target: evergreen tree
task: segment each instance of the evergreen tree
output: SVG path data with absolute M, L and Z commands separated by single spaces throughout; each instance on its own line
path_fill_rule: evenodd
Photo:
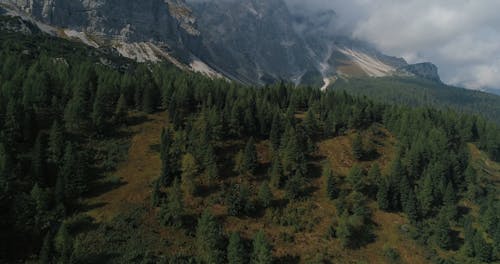
M 125 94 L 121 94 L 117 102 L 116 107 L 114 114 L 114 120 L 115 124 L 121 125 L 125 124 L 127 116 L 127 101 L 124 95 Z
M 87 181 L 84 166 L 85 161 L 81 159 L 81 155 L 77 153 L 74 149 L 73 145 L 70 142 L 65 149 L 65 153 L 63 159 L 63 165 L 61 169 L 61 179 L 63 186 L 64 197 L 67 199 L 74 199 L 80 197 L 87 189 Z
M 443 249 L 450 249 L 452 242 L 450 225 L 448 220 L 444 213 L 441 213 L 438 217 L 438 219 L 435 228 L 435 237 L 437 245 Z
M 474 237 L 474 251 L 477 259 L 483 262 L 489 263 L 491 260 L 492 251 L 491 247 L 485 240 L 480 232 L 476 231 Z
M 57 121 L 57 120 L 53 122 L 53 123 L 49 133 L 48 152 L 48 158 L 49 162 L 56 164 L 60 163 L 64 153 L 64 133 L 63 129 Z
M 195 159 L 192 154 L 187 153 L 189 154 L 184 155 L 182 159 L 182 175 L 181 173 L 182 182 L 181 187 L 185 194 L 185 195 L 190 196 L 195 194 L 196 190 L 195 178 L 198 171 L 198 167 Z
M 66 223 L 62 223 L 54 239 L 55 248 L 58 254 L 59 258 L 58 264 L 59 263 L 70 263 L 73 249 L 73 242 L 68 230 L 67 227 Z
M 280 158 L 278 154 L 277 153 L 273 155 L 273 158 L 271 166 L 269 173 L 270 177 L 270 183 L 273 187 L 278 188 L 282 186 L 283 177 L 283 173 Z
M 48 184 L 47 173 L 46 160 L 47 160 L 45 151 L 46 149 L 45 135 L 43 133 L 39 133 L 36 140 L 34 150 L 32 156 L 32 175 L 36 182 L 40 184 L 45 186 Z
M 207 209 L 201 216 L 198 221 L 196 232 L 196 238 L 197 256 L 200 262 L 210 264 L 216 264 L 222 262 L 222 251 L 220 247 L 222 243 L 222 235 L 221 228 L 214 217 Z
M 256 168 L 258 164 L 257 153 L 255 145 L 255 141 L 252 136 L 247 143 L 245 149 L 243 153 L 242 170 L 247 173 L 252 174 L 254 173 Z
M 182 191 L 178 179 L 175 179 L 173 184 L 168 193 L 166 203 L 161 206 L 160 211 L 160 218 L 163 224 L 164 225 L 168 225 L 176 227 L 180 227 L 182 224 L 182 219 L 184 206 L 182 196 Z
M 247 214 L 251 212 L 253 208 L 250 198 L 250 193 L 249 189 L 246 185 L 242 185 L 236 184 L 232 188 L 228 196 L 226 201 L 228 209 L 228 214 L 232 216 L 241 216 Z
M 390 192 L 388 184 L 386 179 L 380 179 L 379 181 L 377 195 L 377 199 L 378 205 L 380 209 L 386 211 L 390 210 L 390 196 L 389 192 Z
M 52 239 L 50 233 L 48 232 L 44 238 L 43 242 L 39 255 L 39 260 L 41 264 L 48 264 L 52 263 L 53 251 L 52 243 Z
M 362 168 L 358 165 L 357 164 L 353 166 L 349 172 L 347 179 L 347 180 L 353 189 L 354 190 L 359 192 L 363 190 L 364 186 L 363 178 L 364 178 L 363 172 Z
M 243 242 L 239 233 L 235 232 L 230 235 L 229 240 L 227 251 L 227 259 L 229 264 L 243 264 L 247 263 L 247 253 Z
M 472 221 L 469 215 L 464 220 L 464 243 L 462 247 L 462 250 L 466 256 L 471 257 L 475 256 L 474 247 L 474 230 L 472 226 Z
M 363 159 L 364 155 L 364 151 L 363 142 L 360 134 L 358 132 L 355 137 L 352 143 L 352 149 L 353 155 L 355 159 L 359 160 Z
M 258 192 L 258 199 L 260 204 L 263 208 L 267 208 L 270 206 L 273 199 L 273 193 L 272 193 L 270 188 L 268 182 L 264 181 L 261 185 Z
M 285 187 L 286 195 L 287 199 L 291 200 L 295 200 L 301 197 L 303 189 L 302 190 L 304 183 L 304 179 L 301 173 L 299 172 L 298 172 L 288 180 Z
M 160 181 L 163 186 L 169 186 L 174 180 L 178 174 L 178 162 L 176 153 L 173 150 L 172 143 L 173 145 L 173 138 L 172 133 L 168 130 L 163 130 L 161 137 L 161 151 L 162 169 L 162 173 L 160 177 Z
M 271 264 L 273 261 L 272 252 L 272 248 L 268 241 L 267 240 L 263 231 L 261 229 L 256 235 L 253 241 L 253 250 L 251 263 L 254 264 Z

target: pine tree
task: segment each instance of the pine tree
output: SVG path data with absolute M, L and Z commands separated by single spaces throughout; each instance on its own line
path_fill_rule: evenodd
M 34 150 L 32 156 L 32 175 L 35 181 L 40 184 L 44 186 L 48 185 L 46 161 L 47 160 L 45 151 L 46 149 L 45 135 L 43 133 L 39 133 L 36 140 Z
M 352 144 L 352 149 L 353 155 L 355 159 L 359 160 L 363 159 L 364 155 L 364 151 L 363 142 L 360 134 L 358 132 L 355 137 Z
M 367 182 L 370 184 L 374 184 L 380 181 L 382 176 L 381 173 L 380 167 L 378 163 L 374 163 L 368 172 L 367 178 Z
M 326 175 L 326 194 L 329 199 L 332 200 L 336 199 L 338 197 L 339 193 L 337 186 L 336 180 L 332 170 L 329 170 L 327 174 Z
M 116 107 L 114 114 L 114 120 L 115 124 L 121 125 L 125 124 L 127 116 L 127 102 L 125 97 L 124 94 L 121 94 L 117 102 Z
M 84 169 L 84 160 L 80 158 L 80 155 L 74 150 L 73 146 L 70 142 L 66 147 L 65 152 L 63 159 L 63 164 L 61 170 L 62 183 L 64 187 L 64 197 L 67 199 L 74 199 L 79 197 L 85 192 L 87 188 L 87 184 L 86 177 Z
M 178 179 L 175 179 L 173 184 L 168 193 L 166 203 L 161 206 L 160 211 L 160 218 L 163 224 L 167 226 L 167 225 L 175 227 L 180 227 L 182 224 L 182 219 L 184 206 L 182 196 L 182 191 Z
M 386 211 L 390 210 L 390 190 L 386 179 L 380 179 L 379 181 L 377 195 L 377 199 L 378 205 L 380 209 Z
M 452 220 L 456 219 L 458 213 L 457 208 L 457 201 L 456 192 L 451 183 L 448 183 L 443 198 L 444 209 L 448 218 L 448 219 Z
M 59 258 L 58 264 L 59 263 L 70 263 L 71 256 L 73 249 L 73 242 L 68 230 L 67 227 L 66 223 L 62 223 L 54 239 L 55 248 L 58 254 Z
M 48 264 L 52 263 L 53 250 L 52 243 L 52 239 L 49 231 L 45 236 L 43 242 L 39 255 L 39 260 L 41 264 Z
M 272 193 L 270 188 L 268 182 L 264 181 L 261 185 L 258 192 L 258 199 L 260 204 L 263 208 L 267 208 L 270 206 L 273 199 L 273 193 Z
M 304 183 L 304 179 L 301 173 L 299 172 L 298 172 L 288 180 L 285 187 L 287 199 L 291 200 L 295 200 L 301 197 Z
M 263 231 L 261 229 L 256 235 L 253 241 L 253 250 L 251 263 L 254 264 L 271 264 L 273 261 L 272 252 L 272 248 L 268 241 L 267 240 Z
M 472 221 L 470 216 L 466 216 L 464 220 L 464 243 L 462 247 L 462 249 L 465 255 L 469 257 L 473 257 L 475 255 L 474 248 L 474 230 L 472 226 Z
M 242 169 L 245 173 L 253 174 L 258 164 L 257 153 L 255 145 L 255 141 L 252 136 L 247 143 L 243 154 Z
M 197 256 L 200 262 L 210 264 L 214 264 L 221 263 L 223 255 L 220 246 L 222 243 L 222 235 L 221 228 L 214 217 L 207 209 L 201 216 L 198 222 L 196 230 L 196 238 Z
M 239 233 L 236 232 L 231 234 L 228 245 L 227 252 L 227 259 L 229 264 L 243 264 L 247 263 L 247 253 L 243 242 Z
M 273 158 L 271 166 L 269 173 L 270 179 L 270 183 L 273 187 L 278 188 L 282 187 L 283 175 L 282 168 L 280 158 L 278 153 L 273 154 Z
M 178 174 L 178 170 L 179 164 L 176 153 L 172 150 L 173 138 L 172 133 L 168 130 L 163 130 L 161 137 L 161 151 L 160 151 L 162 163 L 162 173 L 160 177 L 160 181 L 163 186 L 170 186 Z
M 107 115 L 108 117 L 107 108 L 108 100 L 107 98 L 105 89 L 108 89 L 102 85 L 100 85 L 98 89 L 94 100 L 93 111 L 91 115 L 93 124 L 99 133 L 103 133 L 106 130 L 107 126 Z
M 64 131 L 56 119 L 53 123 L 49 133 L 48 152 L 48 158 L 49 162 L 51 162 L 55 164 L 59 164 L 60 163 L 64 153 Z
M 476 231 L 474 237 L 474 251 L 477 259 L 483 262 L 489 263 L 491 260 L 492 251 L 491 247 L 485 240 L 480 232 Z
M 182 182 L 181 187 L 185 194 L 185 195 L 190 196 L 195 194 L 196 190 L 195 178 L 198 171 L 198 167 L 195 159 L 192 154 L 187 153 L 189 154 L 184 155 L 182 159 L 182 175 L 181 173 Z
M 226 202 L 228 209 L 228 214 L 232 216 L 241 216 L 245 214 L 249 214 L 253 208 L 250 198 L 250 190 L 246 185 L 242 185 L 237 184 L 232 187 L 227 198 Z
M 437 245 L 443 249 L 450 249 L 452 243 L 451 234 L 451 230 L 449 222 L 447 218 L 444 214 L 445 213 L 440 213 L 435 228 L 435 237 Z
M 362 168 L 358 165 L 357 164 L 353 166 L 349 172 L 347 179 L 347 180 L 353 189 L 354 190 L 360 192 L 363 190 L 364 186 L 363 178 L 364 178 L 363 172 Z

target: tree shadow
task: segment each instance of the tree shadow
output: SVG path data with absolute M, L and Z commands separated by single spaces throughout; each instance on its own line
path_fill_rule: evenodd
M 276 264 L 296 264 L 300 263 L 300 258 L 299 256 L 285 255 L 287 256 L 282 256 L 274 259 L 273 263 Z
M 86 194 L 87 197 L 95 197 L 108 192 L 112 190 L 116 189 L 127 184 L 127 182 L 125 182 L 120 179 L 119 181 L 111 181 L 95 182 L 89 187 L 89 191 Z
M 152 120 L 153 119 L 151 119 L 145 115 L 141 114 L 142 115 L 135 115 L 127 117 L 127 118 L 126 122 L 127 126 L 134 126 L 142 124 Z

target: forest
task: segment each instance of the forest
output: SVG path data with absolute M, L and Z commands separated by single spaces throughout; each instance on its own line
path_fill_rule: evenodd
M 343 248 L 354 250 L 362 248 L 376 240 L 372 216 L 375 210 L 403 215 L 408 221 L 408 236 L 429 251 L 428 261 L 438 263 L 471 263 L 500 261 L 500 209 L 498 185 L 471 165 L 470 143 L 484 151 L 492 161 L 500 161 L 500 128 L 487 118 L 451 110 L 386 104 L 334 90 L 323 92 L 318 89 L 281 83 L 264 87 L 252 87 L 182 71 L 169 64 L 141 64 L 71 42 L 38 34 L 30 35 L 2 31 L 0 35 L 0 240 L 0 261 L 36 263 L 305 263 L 336 263 L 327 252 L 312 259 L 278 256 L 267 229 L 263 225 L 250 235 L 243 230 L 227 230 L 227 220 L 246 219 L 258 223 L 269 217 L 275 226 L 293 227 L 296 233 L 306 233 L 310 225 L 297 222 L 304 209 L 297 204 L 313 200 L 312 183 L 319 178 L 321 190 L 336 213 L 323 237 L 329 241 L 338 241 Z M 75 220 L 85 212 L 84 200 L 92 195 L 101 176 L 119 166 L 122 141 L 111 141 L 104 155 L 99 155 L 103 142 L 118 137 L 123 129 L 131 125 L 134 113 L 154 114 L 165 111 L 168 125 L 156 136 L 161 160 L 161 172 L 152 184 L 149 205 L 159 225 L 171 234 L 178 234 L 186 241 L 177 252 L 155 252 L 138 233 L 134 215 L 114 219 L 112 225 L 97 223 L 83 225 Z M 357 160 L 342 178 L 318 153 L 319 141 L 352 135 L 352 156 Z M 396 138 L 395 155 L 386 171 L 375 162 L 379 155 L 376 142 L 367 134 L 383 136 L 385 129 Z M 396 250 L 388 247 L 383 253 L 396 264 L 400 256 Z M 259 162 L 263 145 L 268 151 L 269 163 Z M 285 232 L 282 239 L 295 244 L 292 234 Z M 186 201 L 200 201 L 195 211 Z M 371 162 L 369 168 L 361 166 L 362 162 Z

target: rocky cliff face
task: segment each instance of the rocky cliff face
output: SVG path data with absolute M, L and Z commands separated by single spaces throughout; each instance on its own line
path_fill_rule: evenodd
M 367 44 L 353 40 L 334 31 L 336 13 L 332 10 L 322 10 L 318 12 L 298 12 L 295 8 L 290 9 L 283 0 L 186 0 L 96 0 L 0 0 L 0 4 L 22 15 L 27 16 L 52 27 L 50 31 L 63 37 L 76 39 L 94 47 L 107 46 L 113 47 L 124 56 L 141 61 L 159 61 L 165 59 L 169 60 L 178 66 L 218 76 L 213 69 L 229 78 L 251 84 L 263 84 L 283 80 L 306 84 L 323 85 L 323 81 L 338 75 L 347 76 L 383 76 L 397 74 L 413 75 L 439 81 L 436 69 L 427 65 L 418 65 L 410 66 L 402 59 L 386 56 Z
M 433 63 L 417 63 L 419 64 L 414 64 L 403 67 L 399 69 L 401 71 L 415 75 L 415 76 L 437 82 L 441 82 L 440 75 L 439 77 L 437 65 L 436 67 Z
M 198 37 L 199 33 L 196 29 L 196 20 L 190 16 L 190 12 L 184 4 L 178 0 L 143 0 L 139 1 L 131 0 L 0 0 L 3 4 L 12 6 L 40 21 L 54 26 L 86 33 L 91 38 L 102 45 L 114 44 L 114 42 L 134 43 L 147 42 L 158 44 L 168 50 L 181 51 L 198 48 L 200 43 Z

